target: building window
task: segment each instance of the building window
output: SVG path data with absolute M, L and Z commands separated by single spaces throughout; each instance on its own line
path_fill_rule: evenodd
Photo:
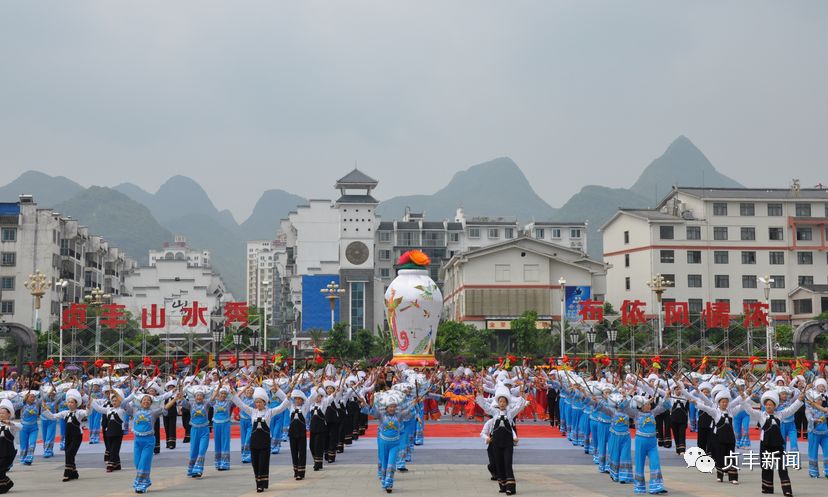
M 499 230 L 496 228 L 490 228 L 486 231 L 488 231 L 487 235 L 489 239 L 495 239 L 499 238 Z
M 480 229 L 478 228 L 469 228 L 469 238 L 474 239 L 479 239 L 480 237 Z
M 686 229 L 686 240 L 701 240 L 701 226 L 688 226 Z
M 450 242 L 456 243 L 459 242 L 460 238 L 460 233 L 456 232 L 453 232 L 449 234 L 449 238 Z
M 674 263 L 674 251 L 672 250 L 661 250 L 660 253 L 660 259 L 661 263 L 667 263 L 671 264 Z
M 757 277 L 754 275 L 743 275 L 742 278 L 742 288 L 757 288 Z
M 535 238 L 538 239 L 544 239 L 544 234 L 545 236 L 544 229 L 542 228 L 535 228 L 534 232 L 535 234 Z
M 742 264 L 756 264 L 756 252 L 754 251 L 743 251 L 742 250 L 741 255 Z
M 813 252 L 797 252 L 797 263 L 801 265 L 809 265 L 813 264 Z
M 672 226 L 660 226 L 660 239 L 665 240 L 669 239 L 670 240 L 674 239 L 674 227 Z
M 384 249 L 378 251 L 379 256 L 379 260 L 386 261 L 390 260 L 391 258 L 391 251 L 386 249 Z
M 752 241 L 756 239 L 755 232 L 755 227 L 742 227 L 740 231 L 741 231 L 741 240 L 746 241 Z
M 14 314 L 14 301 L 12 300 L 5 300 L 1 302 L 0 303 L 0 314 Z
M 772 299 L 770 302 L 770 311 L 774 313 L 786 313 L 786 300 L 782 299 Z
M 629 244 L 630 240 L 629 231 L 624 231 L 623 235 L 624 243 L 625 244 Z
M 514 228 L 505 228 L 504 232 L 505 234 L 504 235 L 505 239 L 513 239 L 514 237 Z
M 783 207 L 781 203 L 769 203 L 767 206 L 767 215 L 772 217 L 783 216 Z
M 2 235 L 0 239 L 4 242 L 15 242 L 16 240 L 17 228 L 2 228 Z
M 16 252 L 2 252 L 0 255 L 0 265 L 5 266 L 16 266 Z
M 626 254 L 625 253 L 624 258 L 625 267 L 630 267 L 630 254 Z
M 784 265 L 784 251 L 769 251 L 769 263 L 772 265 Z
M 785 288 L 785 276 L 783 275 L 771 275 L 772 283 L 770 283 L 770 288 L 783 289 Z
M 352 282 L 350 285 L 350 304 L 351 316 L 350 320 L 351 330 L 354 331 L 365 328 L 364 318 L 365 304 L 365 283 L 361 282 Z
M 690 313 L 696 314 L 700 314 L 703 310 L 703 299 L 688 299 L 688 309 Z
M 511 281 L 510 268 L 510 264 L 495 264 L 495 282 L 507 282 Z
M 570 238 L 581 238 L 581 230 L 579 229 L 570 229 Z
M 729 288 L 729 275 L 715 275 L 714 279 L 715 283 L 715 288 Z
M 15 276 L 3 276 L 0 280 L 0 289 L 5 290 L 15 290 Z
M 807 203 L 797 203 L 795 206 L 796 217 L 811 217 L 811 205 Z
M 728 253 L 727 251 L 714 251 L 714 264 L 728 264 L 729 260 Z
M 383 231 L 379 232 L 379 241 L 382 242 L 387 242 L 385 243 L 391 242 L 391 238 L 392 233 L 388 231 Z
M 687 263 L 690 264 L 700 264 L 702 256 L 701 255 L 701 251 L 693 250 L 689 251 L 687 251 Z
M 799 299 L 793 300 L 794 314 L 812 314 L 813 312 L 812 299 L 808 298 L 809 299 Z
M 727 240 L 728 238 L 728 228 L 726 227 L 714 227 L 714 240 Z
M 380 271 L 380 276 L 383 278 L 389 278 L 390 276 L 390 269 L 388 268 L 381 268 Z
M 551 231 L 551 237 L 554 239 L 560 239 L 562 235 L 561 234 L 561 229 L 559 228 L 552 228 Z
M 740 203 L 740 216 L 754 216 L 755 214 L 755 204 L 751 203 Z
M 719 202 L 715 202 L 713 205 L 713 215 L 716 216 L 727 216 L 727 203 Z
M 809 241 L 813 239 L 812 228 L 808 227 L 798 227 L 796 230 L 796 239 L 799 241 Z
M 539 265 L 535 264 L 524 264 L 524 282 L 535 282 L 539 281 Z
M 769 240 L 776 241 L 780 241 L 784 239 L 784 229 L 780 227 L 770 227 L 768 231 Z
M 629 291 L 631 288 L 631 281 L 630 277 L 625 277 L 625 290 Z
M 691 288 L 701 288 L 702 286 L 702 275 L 698 274 L 688 274 L 688 287 Z
M 814 283 L 814 277 L 812 276 L 799 276 L 798 279 L 798 285 L 801 286 L 812 286 Z

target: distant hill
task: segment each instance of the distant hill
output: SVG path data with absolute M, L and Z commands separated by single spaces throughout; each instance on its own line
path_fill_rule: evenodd
M 462 207 L 467 216 L 492 216 L 515 217 L 522 220 L 546 219 L 554 215 L 555 209 L 538 196 L 518 166 L 509 157 L 503 157 L 476 165 L 455 174 L 449 184 L 432 195 L 414 195 L 394 197 L 381 203 L 377 209 L 381 216 L 390 219 L 399 218 L 408 206 L 415 212 L 424 212 L 429 220 L 454 219 L 458 207 Z
M 649 204 L 656 205 L 675 185 L 737 188 L 744 188 L 742 184 L 718 172 L 703 153 L 686 137 L 682 135 L 675 139 L 661 156 L 652 161 L 629 190 L 649 200 Z
M 266 190 L 257 202 L 251 215 L 241 224 L 241 228 L 247 240 L 269 240 L 274 238 L 280 227 L 280 220 L 298 205 L 307 204 L 307 199 L 280 189 Z
M 240 299 L 245 297 L 245 241 L 256 239 L 273 239 L 279 228 L 279 220 L 306 199 L 283 190 L 268 190 L 263 193 L 249 218 L 239 225 L 228 210 L 219 211 L 202 187 L 193 179 L 183 176 L 173 176 L 154 193 L 150 193 L 131 183 L 122 183 L 113 189 L 97 187 L 86 189 L 65 177 L 54 177 L 30 170 L 0 189 L 0 201 L 16 201 L 20 193 L 32 193 L 39 204 L 73 216 L 138 260 L 145 262 L 149 248 L 158 248 L 178 234 L 186 235 L 191 246 L 211 251 L 214 269 L 222 274 L 229 289 Z M 590 185 L 583 188 L 558 209 L 553 208 L 536 193 L 518 166 L 508 157 L 497 158 L 456 173 L 446 186 L 431 194 L 394 197 L 381 203 L 377 210 L 386 220 L 399 218 L 407 207 L 426 214 L 428 220 L 454 219 L 457 207 L 462 207 L 467 216 L 494 216 L 515 217 L 520 220 L 589 221 L 588 232 L 589 253 L 594 259 L 602 260 L 602 239 L 598 229 L 621 207 L 648 207 L 654 205 L 674 186 L 742 187 L 739 183 L 718 172 L 700 150 L 687 137 L 679 136 L 662 155 L 648 165 L 630 189 Z
M 246 268 L 246 241 L 238 227 L 234 230 L 224 226 L 214 218 L 205 214 L 191 213 L 165 222 L 164 226 L 176 234 L 182 234 L 186 236 L 189 245 L 196 248 L 210 250 L 212 268 L 221 275 L 227 287 L 237 299 L 244 299 L 246 286 L 245 274 Z
M 21 194 L 31 194 L 39 205 L 51 207 L 55 204 L 65 201 L 86 189 L 79 184 L 63 176 L 51 176 L 38 171 L 26 171 L 16 179 L 4 186 L 0 187 L 0 202 L 16 202 Z
M 90 229 L 91 233 L 102 236 L 113 245 L 123 250 L 131 257 L 143 264 L 148 264 L 148 251 L 162 246 L 164 242 L 172 240 L 172 233 L 158 223 L 147 208 L 121 193 L 109 188 L 93 186 L 81 192 L 70 199 L 53 205 L 54 209 L 62 214 L 71 216 Z
M 630 189 L 617 188 L 589 185 L 573 196 L 555 214 L 552 219 L 560 221 L 589 221 L 588 232 L 588 252 L 591 257 L 598 260 L 603 260 L 602 234 L 597 230 L 611 218 L 620 207 L 634 207 L 645 208 L 654 206 L 675 186 L 743 187 L 738 182 L 718 172 L 700 150 L 686 136 L 679 136 L 670 144 L 665 152 L 647 166 Z

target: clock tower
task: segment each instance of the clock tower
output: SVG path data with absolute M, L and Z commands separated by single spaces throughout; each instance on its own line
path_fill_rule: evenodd
M 337 181 L 335 186 L 340 192 L 340 196 L 335 205 L 339 212 L 339 247 L 340 285 L 346 291 L 341 301 L 341 320 L 350 323 L 352 333 L 363 328 L 373 330 L 374 264 L 374 231 L 376 224 L 376 207 L 379 202 L 372 196 L 372 192 L 379 182 L 356 169 Z

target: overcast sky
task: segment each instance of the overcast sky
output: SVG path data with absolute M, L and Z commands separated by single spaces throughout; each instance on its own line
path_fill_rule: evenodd
M 502 155 L 513 157 L 543 198 L 556 207 L 587 183 L 626 187 L 677 135 L 686 134 L 722 172 L 750 186 L 787 186 L 792 177 L 801 177 L 803 186 L 828 182 L 828 1 L 536 1 L 220 1 L 59 2 L 2 1 L 0 10 L 0 185 L 29 169 L 67 176 L 83 184 L 114 185 L 128 180 L 152 192 L 173 173 L 197 179 L 220 208 L 230 208 L 241 222 L 264 189 L 281 188 L 307 197 L 332 197 L 332 183 L 355 165 L 380 180 L 377 197 L 434 192 L 458 170 Z

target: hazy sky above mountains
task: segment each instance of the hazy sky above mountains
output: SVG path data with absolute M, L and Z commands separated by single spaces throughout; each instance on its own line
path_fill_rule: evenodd
M 380 181 L 377 199 L 412 193 L 431 193 L 446 184 L 457 170 L 503 155 L 513 158 L 545 201 L 558 207 L 584 184 L 630 187 L 643 168 L 681 134 L 687 135 L 721 172 L 749 186 L 787 186 L 792 177 L 800 177 L 804 186 L 828 182 L 828 63 L 828 2 L 819 0 L 791 2 L 531 1 L 215 1 L 69 2 L 55 1 L 0 3 L 0 167 L 3 185 L 29 168 L 64 175 L 84 184 L 114 185 L 127 180 L 154 192 L 171 174 L 185 174 L 200 182 L 220 209 L 229 207 L 241 222 L 264 189 L 279 188 L 308 197 L 332 198 L 334 181 L 355 165 Z

